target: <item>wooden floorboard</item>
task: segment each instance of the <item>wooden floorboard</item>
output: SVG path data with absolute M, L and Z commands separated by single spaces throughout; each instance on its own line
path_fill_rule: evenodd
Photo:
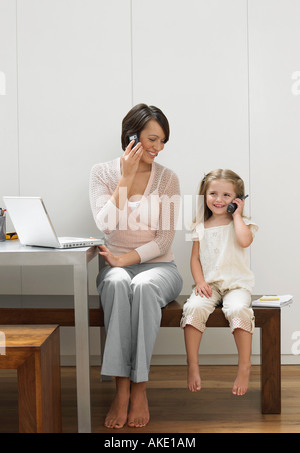
M 201 366 L 201 373 L 203 389 L 196 394 L 189 392 L 186 388 L 186 368 L 182 366 L 152 366 L 148 388 L 148 395 L 151 418 L 149 426 L 139 429 L 125 427 L 120 430 L 109 430 L 103 426 L 104 418 L 114 394 L 114 382 L 100 382 L 99 367 L 91 367 L 91 374 L 92 427 L 94 433 L 105 433 L 109 434 L 126 433 L 291 433 L 300 433 L 300 365 L 283 365 L 282 370 L 282 414 L 261 414 L 260 405 L 260 366 L 253 366 L 251 376 L 250 387 L 246 395 L 242 397 L 235 397 L 230 393 L 236 372 L 236 366 Z M 0 370 L 0 433 L 15 433 L 18 429 L 18 409 L 17 378 L 15 370 Z M 63 433 L 75 433 L 77 429 L 76 398 L 76 379 L 74 367 L 61 367 Z

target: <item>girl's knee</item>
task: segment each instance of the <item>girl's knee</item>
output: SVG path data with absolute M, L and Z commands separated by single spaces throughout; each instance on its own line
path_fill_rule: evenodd
M 242 305 L 240 306 L 235 305 L 234 307 L 224 310 L 223 307 L 223 312 L 225 317 L 228 321 L 232 332 L 233 333 L 235 329 L 239 328 L 248 332 L 253 333 L 254 327 L 254 315 L 253 311 L 250 307 L 246 307 Z
M 223 300 L 223 306 L 222 310 L 226 318 L 241 317 L 247 317 L 253 313 L 251 306 L 251 295 L 249 291 L 241 289 L 230 290 L 224 297 Z
M 204 332 L 206 325 L 207 320 L 210 314 L 214 311 L 215 305 L 210 300 L 200 296 L 193 293 L 184 305 L 183 309 L 183 313 L 180 325 L 183 329 L 187 325 L 191 325 L 200 331 Z
M 207 312 L 211 313 L 214 309 L 216 304 L 215 303 L 212 299 L 208 299 L 204 296 L 196 295 L 194 291 L 191 296 L 189 298 L 184 305 L 184 311 L 190 311 L 195 310 L 201 312 Z

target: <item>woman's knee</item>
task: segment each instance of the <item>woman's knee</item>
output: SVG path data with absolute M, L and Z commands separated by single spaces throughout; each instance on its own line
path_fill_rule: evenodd
M 129 288 L 131 279 L 128 273 L 122 268 L 113 267 L 115 268 L 109 268 L 98 275 L 97 282 L 97 287 L 100 294 L 104 287 L 112 288 L 125 286 Z
M 130 305 L 130 278 L 128 274 L 124 269 L 118 268 L 110 268 L 108 272 L 101 276 L 99 284 L 97 289 L 100 295 L 101 303 L 103 309 L 105 313 L 107 312 L 109 313 L 116 308 L 122 312 L 127 309 Z
M 158 286 L 151 278 L 147 278 L 143 273 L 138 273 L 132 280 L 130 284 L 133 293 L 136 292 L 142 292 L 147 291 L 152 292 L 157 290 Z
M 130 286 L 132 297 L 132 309 L 134 313 L 137 308 L 139 312 L 142 308 L 142 312 L 151 314 L 150 313 L 156 312 L 158 316 L 161 316 L 161 307 L 164 306 L 163 297 L 160 290 L 159 286 L 150 280 L 144 281 L 138 274 L 132 281 Z
M 181 291 L 183 283 L 182 278 L 179 273 L 176 266 L 172 263 L 161 263 L 156 266 L 154 266 L 141 272 L 132 279 L 132 285 L 133 290 L 138 292 L 149 291 L 152 295 L 161 297 L 164 305 L 175 299 Z

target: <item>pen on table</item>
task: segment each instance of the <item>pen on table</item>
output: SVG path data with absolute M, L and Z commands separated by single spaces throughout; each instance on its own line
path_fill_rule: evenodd
M 260 298 L 260 301 L 273 301 L 280 300 L 280 298 Z

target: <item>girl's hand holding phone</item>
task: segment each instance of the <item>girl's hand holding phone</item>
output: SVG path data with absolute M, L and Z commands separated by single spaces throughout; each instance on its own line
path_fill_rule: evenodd
M 245 199 L 235 198 L 236 199 L 232 200 L 232 203 L 235 203 L 237 206 L 236 210 L 232 213 L 232 215 L 233 217 L 237 215 L 242 215 L 243 210 L 245 202 Z

